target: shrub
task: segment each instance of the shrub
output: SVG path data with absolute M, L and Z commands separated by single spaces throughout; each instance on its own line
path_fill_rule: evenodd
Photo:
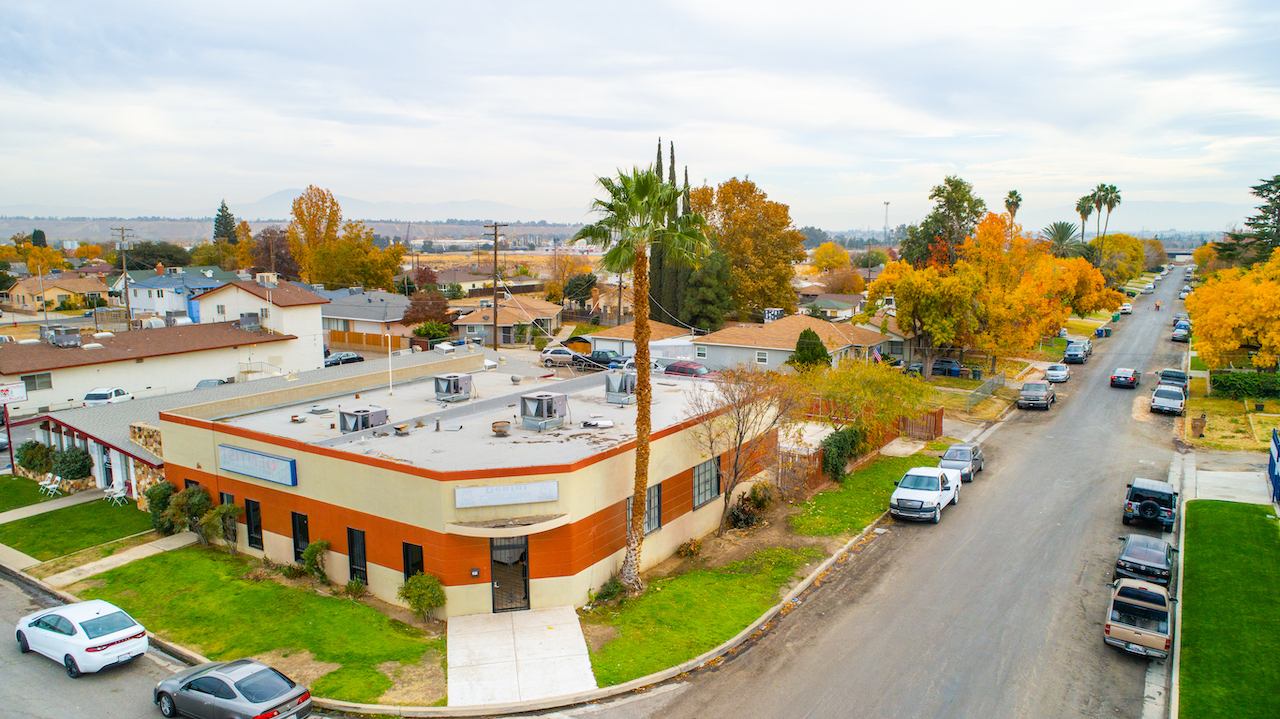
M 205 513 L 200 520 L 200 525 L 208 537 L 222 541 L 232 556 L 237 554 L 237 519 L 244 511 L 242 507 L 233 503 L 225 503 L 217 506 Z
M 209 546 L 208 538 L 200 522 L 201 518 L 212 509 L 212 502 L 209 493 L 202 487 L 197 484 L 171 495 L 165 515 L 172 524 L 175 530 L 182 531 L 187 530 L 191 531 L 196 535 L 202 546 Z
M 290 563 L 283 566 L 281 570 L 285 577 L 292 579 L 297 579 L 306 575 L 307 573 L 306 569 L 302 565 Z
M 733 528 L 747 528 L 758 525 L 763 519 L 763 513 L 755 505 L 748 494 L 739 495 L 738 501 L 731 507 L 728 519 Z
M 359 578 L 354 578 L 346 583 L 344 590 L 345 594 L 353 598 L 359 598 L 364 596 L 367 591 L 366 585 Z
M 547 337 L 536 337 L 533 341 L 534 346 L 536 350 L 540 352 L 544 350 L 548 344 L 549 340 Z
M 678 556 L 687 558 L 700 556 L 702 548 L 702 541 L 699 539 L 693 539 L 687 541 L 680 545 L 676 552 Z
M 329 581 L 324 566 L 325 552 L 329 550 L 331 544 L 326 540 L 321 539 L 308 544 L 302 555 L 303 566 L 307 573 L 323 581 Z
M 416 337 L 434 339 L 443 339 L 449 337 L 450 333 L 450 326 L 444 323 L 430 320 L 421 324 L 414 328 L 413 333 Z
M 175 486 L 166 480 L 153 485 L 144 492 L 152 519 L 152 527 L 166 536 L 174 534 L 176 530 L 175 525 L 168 516 L 168 511 L 172 495 L 177 491 Z
M 66 450 L 52 453 L 51 470 L 55 475 L 67 479 L 79 479 L 90 476 L 93 465 L 92 458 L 86 450 L 78 447 L 71 447 Z
M 752 485 L 747 497 L 756 510 L 763 512 L 768 509 L 773 500 L 774 494 L 774 489 L 772 485 L 762 482 L 758 482 Z
M 50 472 L 52 465 L 52 452 L 51 448 L 35 440 L 29 440 L 18 447 L 15 451 L 15 457 L 19 466 L 32 472 L 42 474 Z
M 1280 398 L 1280 375 L 1273 373 L 1245 372 L 1214 372 L 1211 377 L 1212 395 L 1236 399 L 1259 398 Z
M 616 574 L 614 575 L 595 593 L 591 603 L 604 602 L 610 601 L 622 595 L 625 591 L 625 587 Z
M 840 481 L 844 474 L 844 470 L 850 460 L 857 456 L 863 451 L 866 440 L 865 432 L 860 426 L 849 426 L 834 432 L 822 440 L 821 445 L 824 453 L 823 460 L 823 469 L 832 481 Z
M 421 573 L 412 576 L 400 587 L 397 593 L 398 598 L 408 604 L 415 615 L 424 620 L 429 618 L 435 610 L 445 605 L 446 597 L 442 584 L 439 578 L 431 574 Z

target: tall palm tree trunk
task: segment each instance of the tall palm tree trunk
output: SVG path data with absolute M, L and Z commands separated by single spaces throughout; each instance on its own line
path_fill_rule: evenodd
M 647 301 L 649 290 L 648 255 L 642 248 L 636 255 L 633 273 L 633 305 L 635 313 L 634 345 L 637 374 L 636 466 L 631 516 L 627 534 L 627 544 L 620 577 L 628 592 L 634 595 L 640 594 L 644 588 L 639 572 L 641 545 L 644 534 L 643 525 L 646 507 L 650 450 L 652 388 L 650 382 L 650 346 L 649 305 Z

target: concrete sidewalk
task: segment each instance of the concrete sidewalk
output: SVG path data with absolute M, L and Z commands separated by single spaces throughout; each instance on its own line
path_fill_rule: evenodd
M 0 524 L 6 523 L 34 516 L 67 507 L 104 499 L 104 489 L 92 489 L 68 495 L 64 495 L 51 500 L 14 509 L 0 514 Z
M 1271 491 L 1264 472 L 1250 471 L 1197 471 L 1193 490 L 1194 495 L 1185 499 L 1206 499 L 1258 504 L 1271 504 Z
M 584 637 L 574 607 L 562 607 L 457 617 L 449 619 L 447 633 L 448 706 L 467 706 L 522 701 L 571 694 L 597 688 Z
M 48 584 L 55 587 L 65 587 L 85 579 L 140 559 L 167 551 L 171 551 L 193 544 L 198 540 L 193 532 L 183 532 L 126 550 L 117 554 L 52 575 L 43 580 Z

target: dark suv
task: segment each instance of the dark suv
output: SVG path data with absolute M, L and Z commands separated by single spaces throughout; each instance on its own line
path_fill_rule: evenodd
M 1189 379 L 1187 373 L 1180 370 L 1167 368 L 1160 370 L 1157 374 L 1160 385 L 1169 385 L 1181 388 L 1184 395 L 1189 394 Z
M 1171 531 L 1176 523 L 1178 494 L 1168 482 L 1140 478 L 1136 478 L 1133 483 L 1128 485 L 1122 520 L 1123 524 L 1128 525 L 1137 520 L 1160 524 L 1165 531 Z
M 1139 534 L 1131 534 L 1118 539 L 1124 543 L 1113 571 L 1113 581 L 1125 577 L 1146 581 L 1165 586 L 1169 586 L 1174 562 L 1174 554 L 1177 550 L 1161 539 Z

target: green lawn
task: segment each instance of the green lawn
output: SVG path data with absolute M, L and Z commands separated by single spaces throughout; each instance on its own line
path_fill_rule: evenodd
M 0 512 L 6 511 L 46 501 L 50 498 L 41 494 L 39 485 L 34 481 L 10 475 L 0 475 Z
M 113 507 L 105 499 L 72 506 L 0 525 L 0 542 L 42 561 L 48 560 L 151 529 L 151 515 L 140 511 L 131 503 Z
M 610 329 L 610 327 L 603 325 L 579 324 L 573 328 L 570 336 L 575 337 L 592 334 L 608 329 Z
M 878 457 L 862 468 L 847 475 L 835 491 L 821 492 L 804 504 L 801 512 L 790 518 L 792 528 L 797 534 L 827 536 L 858 533 L 873 522 L 888 509 L 889 498 L 894 489 L 894 483 L 910 468 L 921 466 L 937 466 L 939 458 L 921 454 L 905 457 Z
M 320 678 L 310 688 L 316 695 L 362 703 L 375 702 L 393 683 L 376 666 L 387 661 L 415 664 L 432 648 L 445 657 L 445 639 L 428 640 L 421 632 L 354 600 L 322 595 L 308 589 L 288 587 L 272 581 L 254 581 L 243 578 L 257 561 L 242 556 L 234 558 L 214 550 L 195 547 L 144 558 L 94 578 L 103 585 L 82 592 L 82 597 L 107 599 L 127 610 L 148 628 L 182 644 L 194 646 L 211 659 L 223 660 L 252 656 L 273 650 L 310 651 L 318 661 L 339 663 L 342 667 Z
M 822 558 L 820 549 L 807 548 L 797 552 L 784 548 L 770 548 L 757 551 L 745 559 L 718 569 L 699 569 L 679 576 L 654 579 L 641 597 L 623 600 L 617 607 L 606 606 L 584 613 L 583 622 L 613 626 L 617 631 L 616 637 L 590 656 L 599 686 L 615 685 L 659 671 L 696 657 L 733 637 L 781 599 L 779 590 L 793 580 L 804 563 Z
M 1196 719 L 1230 718 L 1238 719 L 1280 716 L 1280 665 L 1275 660 L 1280 654 L 1280 614 L 1274 610 L 1280 599 L 1280 529 L 1271 506 L 1199 500 L 1187 504 L 1182 609 L 1179 712 L 1183 716 Z
M 977 388 L 983 384 L 983 380 L 978 380 L 946 376 L 939 376 L 935 375 L 929 379 L 930 383 L 936 386 L 965 390 L 970 391 Z
M 1197 356 L 1190 357 L 1190 364 L 1189 369 L 1193 371 L 1207 371 L 1209 368 L 1205 362 Z

